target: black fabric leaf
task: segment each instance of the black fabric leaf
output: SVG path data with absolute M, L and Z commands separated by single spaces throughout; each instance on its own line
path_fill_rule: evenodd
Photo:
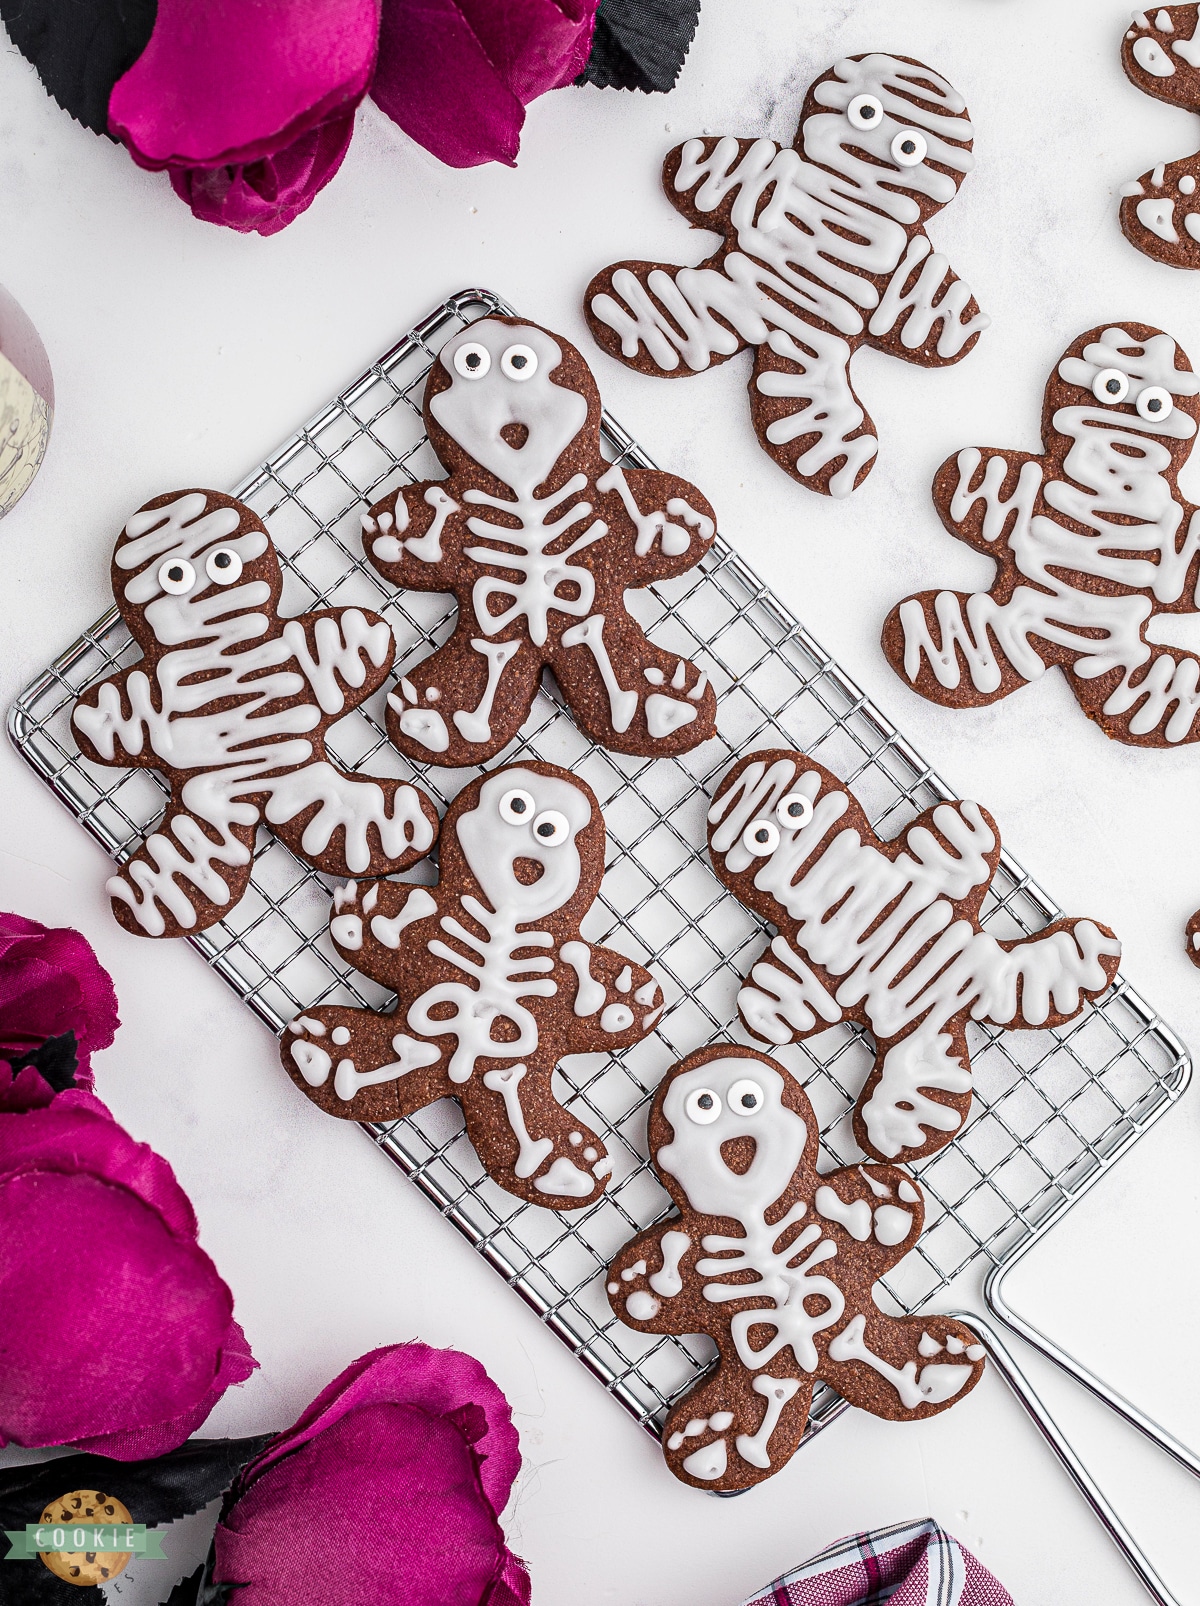
M 114 84 L 142 54 L 151 36 L 157 12 L 157 0 L 0 0 L 0 16 L 15 47 L 32 63 L 49 93 L 73 117 L 95 133 L 107 133 L 108 105 Z
M 69 1031 L 59 1036 L 48 1038 L 38 1047 L 22 1056 L 8 1061 L 14 1079 L 20 1070 L 29 1067 L 34 1068 L 55 1093 L 75 1087 L 75 1074 L 78 1068 L 77 1041 L 74 1032 Z
M 646 92 L 665 92 L 674 87 L 698 25 L 700 0 L 600 0 L 592 50 L 584 70 L 574 82 L 603 88 L 636 89 Z
M 36 1556 L 26 1560 L 8 1562 L 0 1559 L 0 1598 L 6 1606 L 107 1606 L 107 1597 L 98 1586 L 82 1586 L 71 1584 L 53 1574 Z M 7 1542 L 0 1539 L 0 1546 L 7 1550 Z
M 172 1590 L 164 1606 L 196 1606 L 200 1584 L 204 1573 L 203 1563 L 190 1576 L 179 1581 Z

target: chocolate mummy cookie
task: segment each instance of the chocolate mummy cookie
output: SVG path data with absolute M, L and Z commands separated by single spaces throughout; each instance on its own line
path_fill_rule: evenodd
M 1127 238 L 1143 253 L 1172 267 L 1200 269 L 1200 196 L 1196 195 L 1200 172 L 1199 153 L 1168 163 L 1158 163 L 1153 169 L 1121 187 L 1120 224 Z M 1132 83 L 1148 95 L 1193 112 L 1200 112 L 1200 6 L 1193 4 L 1154 8 L 1135 13 L 1122 45 L 1122 64 Z
M 998 576 L 987 593 L 928 591 L 906 599 L 887 617 L 882 646 L 893 668 L 923 697 L 949 707 L 976 707 L 998 701 L 1058 665 L 1084 712 L 1111 738 L 1132 745 L 1162 747 L 1200 740 L 1200 657 L 1146 639 L 1154 615 L 1196 612 L 1200 570 L 1200 522 L 1177 486 L 1177 475 L 1190 454 L 1200 416 L 1200 379 L 1173 338 L 1145 324 L 1093 328 L 1073 342 L 1048 378 L 1042 416 L 1043 453 L 967 447 L 940 467 L 933 483 L 934 504 L 949 533 L 995 560 Z
M 404 869 L 430 850 L 437 833 L 437 812 L 425 792 L 401 780 L 348 773 L 330 762 L 323 743 L 328 727 L 362 703 L 386 679 L 395 651 L 391 628 L 380 616 L 357 608 L 330 608 L 284 620 L 277 613 L 282 584 L 279 562 L 264 525 L 248 507 L 216 491 L 190 490 L 158 496 L 127 521 L 112 561 L 113 589 L 120 612 L 144 656 L 139 662 L 89 688 L 75 706 L 71 720 L 83 755 L 96 764 L 155 768 L 169 781 L 170 797 L 160 824 L 106 885 L 117 920 L 134 935 L 170 937 L 204 930 L 229 913 L 247 890 L 256 829 L 264 821 L 297 857 L 332 875 L 383 874 Z
M 744 1491 L 781 1470 L 801 1442 L 816 1380 L 828 1382 L 847 1402 L 890 1420 L 920 1420 L 946 1409 L 975 1387 L 983 1370 L 984 1350 L 968 1327 L 942 1316 L 893 1319 L 875 1305 L 872 1286 L 918 1242 L 925 1216 L 922 1195 L 909 1176 L 894 1166 L 864 1165 L 818 1174 L 818 1126 L 805 1092 L 775 1062 L 749 1048 L 718 1044 L 691 1055 L 666 1075 L 655 1096 L 648 1121 L 651 1163 L 679 1212 L 627 1243 L 610 1267 L 607 1290 L 614 1313 L 641 1332 L 709 1335 L 720 1353 L 717 1367 L 674 1407 L 663 1428 L 663 1447 L 671 1472 L 696 1488 Z
M 943 367 L 964 357 L 989 321 L 925 233 L 925 224 L 953 199 L 972 166 L 972 128 L 963 98 L 943 77 L 910 58 L 874 53 L 841 60 L 811 84 L 791 149 L 764 138 L 695 137 L 667 154 L 662 174 L 666 196 L 691 225 L 726 236 L 717 251 L 696 268 L 639 260 L 615 263 L 594 277 L 584 297 L 589 328 L 606 353 L 647 375 L 676 378 L 702 371 L 751 347 L 756 351 L 749 386 L 751 418 L 760 444 L 782 469 L 808 488 L 837 497 L 847 496 L 869 473 L 878 449 L 875 427 L 850 384 L 849 365 L 855 350 L 865 345 L 922 366 Z
M 391 584 L 420 591 L 453 592 L 458 604 L 457 626 L 448 642 L 406 674 L 388 698 L 388 736 L 411 759 L 449 766 L 478 765 L 510 743 L 530 711 L 544 666 L 551 668 L 578 724 L 590 738 L 613 751 L 663 757 L 691 749 L 715 733 L 715 696 L 705 674 L 679 655 L 651 644 L 625 606 L 625 591 L 684 573 L 700 560 L 716 534 L 712 509 L 697 488 L 669 474 L 610 466 L 600 454 L 601 404 L 592 374 L 578 352 L 561 337 L 515 319 L 491 317 L 472 324 L 445 346 L 429 372 L 424 401 L 425 427 L 450 477 L 411 486 L 384 499 L 363 518 L 363 545 L 371 562 Z
M 858 1021 L 873 1033 L 877 1055 L 853 1114 L 854 1135 L 864 1151 L 882 1160 L 910 1162 L 936 1152 L 960 1130 L 971 1107 L 972 1079 L 966 1021 L 1013 1029 L 1060 1026 L 1108 987 L 1117 971 L 1121 946 L 1108 928 L 1088 919 L 1061 919 L 1033 936 L 1000 941 L 980 929 L 978 914 L 1000 858 L 1000 835 L 991 814 L 972 802 L 943 803 L 923 813 L 890 843 L 878 838 L 857 801 L 834 775 L 801 752 L 778 749 L 756 753 L 738 762 L 723 779 L 708 814 L 710 855 L 716 874 L 747 907 L 773 924 L 778 932 L 737 996 L 741 1019 L 753 1036 L 782 1046 L 844 1021 Z
M 579 925 L 598 894 L 604 867 L 605 829 L 598 802 L 586 783 L 556 766 L 531 762 L 500 769 L 463 789 L 445 816 L 439 845 L 440 879 L 436 888 L 386 882 L 348 886 L 338 897 L 330 929 L 337 951 L 358 970 L 397 993 L 391 1014 L 331 1005 L 312 1008 L 292 1022 L 281 1037 L 281 1061 L 296 1085 L 329 1114 L 365 1122 L 393 1121 L 446 1096 L 461 1101 L 469 1137 L 491 1179 L 522 1199 L 559 1209 L 577 1209 L 598 1197 L 613 1166 L 600 1139 L 558 1102 L 551 1075 L 564 1055 L 629 1048 L 649 1032 L 663 1010 L 662 992 L 650 973 L 615 951 L 583 940 Z

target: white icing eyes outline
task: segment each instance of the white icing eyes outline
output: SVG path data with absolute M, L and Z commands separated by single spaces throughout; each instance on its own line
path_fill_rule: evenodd
M 749 823 L 742 834 L 741 842 L 744 849 L 754 857 L 766 857 L 773 853 L 780 843 L 780 834 L 778 826 L 771 820 L 759 819 Z
M 501 818 L 510 824 L 517 825 L 529 823 L 534 818 L 535 802 L 531 794 L 522 789 L 516 788 L 505 793 L 499 800 L 498 809 Z
M 890 154 L 896 165 L 903 168 L 914 167 L 924 161 L 928 153 L 928 143 L 924 135 L 912 128 L 905 128 L 895 135 L 890 146 Z
M 503 373 L 510 379 L 517 382 L 523 382 L 533 377 L 538 367 L 538 356 L 529 345 L 517 344 L 506 349 L 500 358 L 500 366 Z
M 1173 398 L 1168 390 L 1160 386 L 1147 386 L 1140 391 L 1136 399 L 1136 409 L 1140 417 L 1149 422 L 1161 422 L 1167 419 L 1174 410 Z
M 477 342 L 467 342 L 457 348 L 452 359 L 455 372 L 467 380 L 481 379 L 489 372 L 491 365 L 491 354 L 486 347 Z
M 722 1105 L 719 1095 L 711 1089 L 700 1088 L 687 1095 L 684 1106 L 684 1112 L 689 1120 L 698 1125 L 709 1125 L 718 1120 L 722 1112 Z
M 161 564 L 157 572 L 157 581 L 163 592 L 173 595 L 182 595 L 188 593 L 195 584 L 196 574 L 192 564 L 185 559 L 172 557 Z
M 1129 390 L 1129 378 L 1122 372 L 1114 367 L 1099 370 L 1092 382 L 1092 392 L 1096 399 L 1105 405 L 1114 406 L 1126 401 Z
M 556 810 L 546 810 L 537 816 L 533 824 L 533 835 L 540 844 L 546 846 L 557 846 L 566 840 L 570 834 L 570 823 L 564 814 Z
M 861 130 L 869 130 L 881 126 L 883 119 L 883 105 L 876 97 L 866 94 L 861 94 L 854 97 L 848 104 L 846 114 L 851 125 Z
M 776 818 L 780 825 L 787 829 L 799 829 L 811 822 L 814 812 L 813 802 L 805 795 L 798 792 L 787 794 L 776 807 Z
M 755 1116 L 762 1110 L 765 1100 L 762 1087 L 751 1079 L 740 1079 L 727 1090 L 727 1105 L 731 1113 L 745 1117 Z
M 209 579 L 214 583 L 221 586 L 227 586 L 236 582 L 241 576 L 243 569 L 243 562 L 239 554 L 231 548 L 219 548 L 209 553 L 205 561 L 205 571 Z

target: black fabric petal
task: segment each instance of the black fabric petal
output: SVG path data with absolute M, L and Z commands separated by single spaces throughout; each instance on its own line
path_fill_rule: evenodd
M 108 105 L 114 84 L 142 54 L 151 36 L 157 12 L 157 0 L 0 0 L 0 16 L 15 47 L 33 64 L 46 89 L 60 105 L 89 130 L 107 133 Z
M 646 92 L 665 92 L 674 87 L 698 25 L 700 0 L 600 0 L 592 51 L 584 70 L 574 82 L 603 88 L 636 89 Z
M 75 1087 L 75 1074 L 78 1068 L 76 1035 L 71 1030 L 61 1035 L 49 1038 L 36 1048 L 17 1058 L 8 1060 L 14 1080 L 20 1070 L 29 1067 L 34 1068 L 55 1093 Z

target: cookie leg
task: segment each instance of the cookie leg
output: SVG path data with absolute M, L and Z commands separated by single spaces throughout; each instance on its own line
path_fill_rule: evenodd
M 735 1491 L 748 1489 L 779 1471 L 797 1449 L 804 1431 L 811 1402 L 813 1378 L 795 1368 L 773 1363 L 769 1370 L 751 1374 L 735 1362 L 723 1361 L 714 1375 L 704 1379 L 671 1410 L 663 1429 L 663 1450 L 669 1469 L 682 1481 L 700 1489 Z
M 580 728 L 607 749 L 657 758 L 691 750 L 715 733 L 716 696 L 706 674 L 687 660 L 649 642 L 638 625 L 627 616 L 610 619 L 598 613 L 563 631 L 560 647 L 550 663 Z
M 999 636 L 1005 630 L 1007 605 L 999 603 L 990 593 L 927 591 L 908 598 L 890 612 L 882 632 L 882 648 L 894 670 L 923 698 L 946 706 L 982 707 L 1000 700 L 1028 683 L 1028 677 L 1014 666 L 1002 647 Z M 1026 654 L 1033 651 L 1023 636 Z
M 601 1140 L 557 1102 L 550 1087 L 550 1071 L 520 1063 L 495 1067 L 456 1088 L 463 1105 L 468 1135 L 488 1175 L 503 1189 L 532 1203 L 559 1210 L 576 1210 L 596 1201 L 604 1189 L 613 1165 Z
M 156 937 L 191 935 L 209 928 L 229 913 L 244 896 L 250 877 L 258 810 L 242 800 L 236 806 L 238 821 L 222 820 L 218 826 L 193 814 L 174 796 L 158 827 L 106 883 L 115 919 L 133 935 Z
M 855 1315 L 830 1341 L 818 1373 L 849 1403 L 886 1420 L 916 1420 L 935 1415 L 955 1403 L 974 1387 L 982 1374 L 985 1351 L 975 1335 L 962 1324 L 940 1315 L 898 1319 L 873 1310 Z
M 879 447 L 873 424 L 853 390 L 847 369 L 855 347 L 841 336 L 812 325 L 800 338 L 776 329 L 765 344 L 758 347 L 749 387 L 752 420 L 763 449 L 791 476 L 810 489 L 838 498 L 848 496 L 870 471 Z
M 543 657 L 527 640 L 497 641 L 482 634 L 472 627 L 459 629 L 444 646 L 405 674 L 387 696 L 387 732 L 392 743 L 411 760 L 452 768 L 481 764 L 501 751 L 514 738 L 529 713 L 537 690 Z
M 879 1043 L 874 1065 L 854 1110 L 853 1129 L 857 1143 L 874 1158 L 907 1165 L 944 1147 L 962 1127 L 971 1109 L 972 1075 L 965 1034 L 960 1020 L 947 1027 L 935 1030 L 922 1023 L 900 1039 Z
M 1159 644 L 1149 644 L 1149 660 L 1135 669 L 1127 669 L 1118 676 L 1112 673 L 1096 679 L 1086 679 L 1073 670 L 1068 672 L 1068 681 L 1082 709 L 1110 738 L 1135 746 L 1168 747 L 1200 741 L 1200 657 Z
M 376 1123 L 408 1116 L 451 1091 L 445 1075 L 446 1056 L 437 1045 L 410 1036 L 397 1016 L 343 1006 L 317 1006 L 296 1017 L 283 1031 L 280 1041 L 280 1061 L 295 1084 L 326 1113 L 345 1119 Z
M 278 837 L 294 854 L 327 874 L 343 876 L 386 875 L 406 868 L 429 852 L 435 840 L 439 822 L 435 806 L 424 791 L 400 779 L 351 774 L 322 759 L 277 779 L 267 797 L 263 815 Z

